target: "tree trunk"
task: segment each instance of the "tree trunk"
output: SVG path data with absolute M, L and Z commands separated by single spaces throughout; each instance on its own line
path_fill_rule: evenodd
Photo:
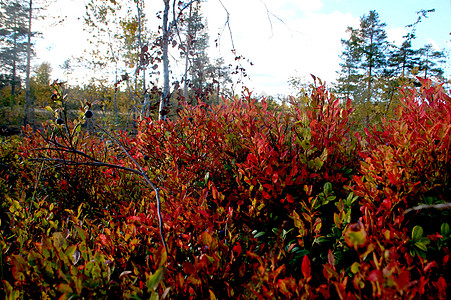
M 31 95 L 30 84 L 30 78 L 31 56 L 31 39 L 32 31 L 31 33 L 32 13 L 32 0 L 29 0 L 29 7 L 28 24 L 28 28 L 27 39 L 28 37 L 27 46 L 27 55 L 26 78 L 26 85 L 25 102 L 25 106 L 24 125 L 30 124 L 34 126 L 34 116 L 33 99 Z
M 17 39 L 16 34 L 14 31 L 14 36 L 13 41 L 14 39 L 13 54 L 13 65 L 12 69 L 11 88 L 11 111 L 13 111 L 15 102 L 16 86 L 17 77 L 16 72 L 17 72 L 16 68 L 17 52 Z
M 191 21 L 192 15 L 192 3 L 190 3 L 189 18 L 189 20 L 187 32 L 187 41 L 185 49 L 185 73 L 184 92 L 184 101 L 188 102 L 187 101 L 188 91 L 188 84 L 187 86 L 188 80 L 189 61 L 189 57 L 191 42 L 192 42 L 191 29 L 191 25 L 192 19 Z
M 143 65 L 142 68 L 143 91 L 144 95 L 144 101 L 142 109 L 142 114 L 143 116 L 147 116 L 148 104 L 149 106 L 148 100 L 149 98 L 146 89 L 146 65 Z M 143 55 L 142 33 L 142 28 L 141 24 L 142 24 L 141 16 L 142 10 L 140 6 L 140 1 L 136 1 L 137 10 L 138 16 L 138 44 L 139 50 Z M 140 65 L 141 63 L 141 57 L 140 59 Z
M 164 0 L 165 6 L 163 16 L 163 30 L 162 43 L 161 48 L 162 46 L 163 60 L 163 88 L 160 102 L 159 113 L 159 120 L 165 120 L 169 111 L 169 69 L 168 46 L 169 33 L 168 26 L 168 17 L 170 5 L 168 0 Z

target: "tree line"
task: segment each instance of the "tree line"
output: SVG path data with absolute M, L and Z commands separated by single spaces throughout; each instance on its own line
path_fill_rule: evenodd
M 79 99 L 90 104 L 99 111 L 97 115 L 103 123 L 121 127 L 133 126 L 136 117 L 153 115 L 160 120 L 175 114 L 180 103 L 196 104 L 200 101 L 210 103 L 219 103 L 222 96 L 232 97 L 236 94 L 232 74 L 246 75 L 242 62 L 246 60 L 233 49 L 236 57 L 234 64 L 226 64 L 223 59 L 212 60 L 208 54 L 209 39 L 208 28 L 202 12 L 202 0 L 174 2 L 163 0 L 163 9 L 156 14 L 161 23 L 155 31 L 150 29 L 146 14 L 144 1 L 106 1 L 90 0 L 86 5 L 86 13 L 84 17 L 84 30 L 90 34 L 89 44 L 82 57 L 68 59 L 59 67 L 65 71 L 66 91 L 74 101 L 68 108 L 76 112 Z M 340 97 L 352 99 L 357 110 L 355 115 L 359 125 L 367 127 L 377 115 L 391 116 L 395 106 L 399 87 L 406 84 L 415 84 L 415 75 L 443 80 L 444 52 L 435 50 L 430 44 L 414 50 L 412 43 L 416 36 L 416 27 L 434 10 L 423 10 L 418 13 L 418 20 L 406 26 L 409 30 L 400 46 L 387 42 L 386 27 L 375 10 L 361 17 L 359 28 L 347 27 L 348 38 L 342 40 L 343 48 L 337 80 L 334 84 L 334 90 Z M 44 62 L 31 73 L 30 63 L 33 52 L 32 38 L 37 34 L 30 28 L 34 21 L 32 1 L 1 1 L 0 62 L 0 93 L 1 113 L 0 118 L 10 123 L 22 119 L 24 124 L 35 122 L 34 115 L 40 113 L 40 109 L 52 104 L 50 97 L 52 90 L 49 86 L 52 70 L 49 62 Z M 71 71 L 77 66 L 91 71 L 86 76 L 90 80 L 82 86 L 71 85 Z M 301 91 L 300 82 L 294 77 L 290 83 Z M 176 63 L 183 66 L 183 71 L 176 74 L 173 67 Z
M 431 44 L 427 44 L 418 49 L 413 48 L 412 43 L 416 37 L 416 28 L 427 15 L 435 10 L 423 10 L 418 13 L 418 19 L 413 23 L 406 26 L 408 32 L 403 36 L 403 40 L 400 46 L 387 41 L 386 24 L 380 20 L 377 12 L 373 10 L 360 18 L 360 24 L 358 28 L 348 27 L 347 32 L 350 38 L 342 40 L 343 50 L 335 90 L 340 96 L 352 99 L 357 110 L 359 124 L 367 127 L 376 116 L 393 116 L 394 108 L 400 103 L 394 103 L 400 87 L 407 84 L 420 84 L 414 77 L 419 76 L 443 82 L 444 71 L 441 66 L 444 62 L 445 56 L 443 51 L 434 50 Z
M 195 104 L 199 101 L 208 102 L 219 102 L 222 95 L 230 96 L 234 94 L 231 74 L 235 72 L 232 64 L 226 65 L 223 59 L 211 59 L 207 54 L 209 42 L 208 29 L 201 11 L 202 1 L 163 1 L 163 9 L 156 15 L 162 22 L 156 31 L 149 30 L 144 1 L 102 1 L 92 0 L 87 3 L 83 29 L 91 35 L 83 57 L 68 58 L 60 68 L 64 69 L 68 81 L 66 88 L 71 97 L 89 101 L 91 98 L 99 110 L 107 110 L 111 124 L 119 126 L 141 115 L 146 116 L 153 114 L 158 118 L 162 119 L 175 114 L 179 103 L 186 102 Z M 2 49 L 1 59 L 8 61 L 1 70 L 2 110 L 3 118 L 16 119 L 24 118 L 24 113 L 17 110 L 24 105 L 23 90 L 29 87 L 31 100 L 36 102 L 35 109 L 49 104 L 49 96 L 42 98 L 44 89 L 51 92 L 47 81 L 51 76 L 51 62 L 45 62 L 35 69 L 28 85 L 24 85 L 24 73 L 27 63 L 23 60 L 28 45 L 33 49 L 33 45 L 26 37 L 35 35 L 30 26 L 32 20 L 25 19 L 29 11 L 25 2 L 12 3 L 3 1 L 1 5 L 1 23 L 9 25 L 0 33 Z M 70 79 L 70 74 L 75 67 L 86 68 L 88 82 L 80 86 L 72 86 Z M 182 61 L 184 65 L 182 74 L 176 74 L 172 66 Z M 15 23 L 9 19 L 18 17 Z M 30 117 L 23 122 L 30 123 Z M 99 97 L 93 100 L 93 94 Z

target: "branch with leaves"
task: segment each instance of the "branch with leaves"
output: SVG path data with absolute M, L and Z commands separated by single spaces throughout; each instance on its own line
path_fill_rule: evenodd
M 112 168 L 125 171 L 139 175 L 147 185 L 151 187 L 155 191 L 155 195 L 157 207 L 157 214 L 159 226 L 159 232 L 162 243 L 168 253 L 167 245 L 164 236 L 163 221 L 161 213 L 161 206 L 160 191 L 158 187 L 151 181 L 143 167 L 136 160 L 118 139 L 111 133 L 97 124 L 94 124 L 95 128 L 102 132 L 112 140 L 133 163 L 136 168 L 132 168 L 120 165 L 103 162 L 88 154 L 75 148 L 73 141 L 75 135 L 80 132 L 74 129 L 79 128 L 83 118 L 87 121 L 92 122 L 91 118 L 93 114 L 90 109 L 90 104 L 81 108 L 84 114 L 74 121 L 75 128 L 71 131 L 68 125 L 68 121 L 67 117 L 63 120 L 58 118 L 55 126 L 61 126 L 65 125 L 66 133 L 69 137 L 68 141 L 69 145 L 64 145 L 56 141 L 52 132 L 52 138 L 48 138 L 41 133 L 40 134 L 43 138 L 50 146 L 48 147 L 33 149 L 36 151 L 46 151 L 69 152 L 87 159 L 83 161 L 73 160 L 63 158 L 43 157 L 31 158 L 30 161 L 51 162 L 58 163 L 64 165 L 72 165 L 77 166 L 81 165 Z M 55 114 L 60 115 L 61 109 L 64 114 L 64 104 L 61 102 L 67 97 L 63 94 L 62 87 L 63 83 L 54 82 L 53 85 L 55 91 L 53 99 L 59 107 L 55 110 Z M 64 134 L 63 129 L 60 133 Z M 49 106 L 47 109 L 50 110 Z

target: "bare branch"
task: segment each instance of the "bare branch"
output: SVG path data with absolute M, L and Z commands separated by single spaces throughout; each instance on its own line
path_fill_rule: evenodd
M 73 166 L 84 165 L 102 167 L 106 167 L 128 171 L 134 173 L 138 175 L 143 175 L 140 171 L 130 168 L 117 165 L 113 164 L 106 163 L 98 161 L 75 161 L 62 159 L 52 158 L 33 158 L 28 160 L 33 161 L 44 161 L 56 162 L 65 165 L 75 165 Z
M 134 159 L 117 138 L 101 127 L 97 125 L 94 126 L 99 129 L 115 142 L 130 159 L 139 170 L 114 164 L 102 162 L 83 152 L 70 147 L 65 146 L 55 141 L 44 137 L 46 141 L 57 147 L 55 148 L 51 147 L 32 149 L 35 150 L 51 150 L 68 152 L 76 154 L 88 159 L 90 161 L 77 161 L 55 158 L 38 158 L 30 159 L 30 161 L 53 162 L 65 165 L 84 165 L 100 167 L 107 167 L 127 171 L 141 176 L 146 183 L 156 192 L 157 212 L 158 217 L 160 238 L 167 253 L 168 251 L 164 236 L 163 220 L 161 213 L 161 202 L 159 192 L 159 188 L 156 187 L 154 183 L 150 180 L 142 166 Z
M 271 30 L 271 34 L 270 38 L 272 38 L 274 34 L 273 31 L 273 24 L 271 18 L 271 16 L 275 18 L 282 23 L 288 28 L 288 26 L 281 18 L 277 16 L 269 10 L 266 4 L 263 0 L 260 0 L 260 1 L 264 6 L 266 10 L 268 20 L 270 24 Z
M 233 50 L 234 48 L 235 50 L 235 46 L 234 44 L 232 31 L 230 25 L 230 14 L 229 12 L 221 0 L 218 0 L 222 6 L 225 11 L 227 16 L 226 19 L 226 20 L 220 34 L 220 36 L 221 38 L 223 32 L 227 26 L 229 33 L 230 37 Z M 220 41 L 220 37 L 219 39 Z
M 418 211 L 426 209 L 450 209 L 451 207 L 451 203 L 442 203 L 444 204 L 427 205 L 425 204 L 410 208 L 404 211 L 403 215 L 405 215 L 413 211 Z
M 137 174 L 141 175 L 144 179 L 147 184 L 152 187 L 156 194 L 157 206 L 157 213 L 158 217 L 159 225 L 160 236 L 163 244 L 166 250 L 168 253 L 168 249 L 165 241 L 163 227 L 163 221 L 161 213 L 161 203 L 159 194 L 159 190 L 148 177 L 146 173 L 142 167 L 129 153 L 121 143 L 118 139 L 98 125 L 95 125 L 95 126 L 116 142 L 126 155 L 132 160 L 135 165 L 139 170 L 139 171 L 132 169 L 128 170 L 130 171 L 134 170 L 134 171 L 138 172 Z

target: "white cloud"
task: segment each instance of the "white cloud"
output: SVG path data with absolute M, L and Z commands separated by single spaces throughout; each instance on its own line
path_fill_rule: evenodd
M 387 37 L 387 41 L 391 43 L 393 43 L 397 46 L 401 46 L 401 45 L 405 39 L 406 38 L 402 38 L 407 34 L 407 32 L 406 28 L 386 28 Z
M 290 76 L 296 75 L 309 77 L 310 72 L 328 82 L 334 81 L 341 51 L 341 38 L 345 37 L 346 26 L 358 27 L 359 18 L 347 13 L 336 12 L 325 14 L 317 12 L 323 5 L 320 0 L 306 1 L 285 0 L 281 1 L 259 0 L 229 0 L 223 2 L 229 13 L 229 23 L 234 42 L 238 55 L 242 55 L 254 63 L 253 67 L 243 61 L 243 65 L 251 78 L 245 82 L 247 86 L 254 89 L 258 93 L 265 92 L 269 94 L 288 93 L 289 89 L 287 81 Z M 41 43 L 38 53 L 42 57 L 50 57 L 55 70 L 66 59 L 73 55 L 81 55 L 85 47 L 86 35 L 82 30 L 82 22 L 76 20 L 76 16 L 83 17 L 84 10 L 79 8 L 68 8 L 60 13 L 73 12 L 72 23 L 66 23 L 64 27 L 54 29 L 45 34 L 45 41 Z M 231 51 L 232 45 L 226 22 L 227 18 L 226 12 L 219 1 L 213 0 L 203 3 L 203 13 L 207 18 L 212 43 L 223 28 L 220 48 L 211 47 L 210 51 L 212 56 L 224 56 L 227 64 L 235 62 Z M 152 29 L 162 21 L 153 19 L 154 13 L 148 13 Z M 172 65 L 175 74 L 182 69 Z M 153 6 L 152 10 L 157 10 L 161 8 Z M 53 47 L 52 52 L 46 48 Z
M 255 66 L 247 68 L 251 81 L 246 83 L 250 87 L 255 87 L 256 91 L 272 94 L 289 92 L 287 80 L 293 75 L 307 76 L 311 73 L 329 82 L 334 81 L 339 62 L 338 56 L 341 52 L 341 40 L 344 36 L 347 26 L 358 24 L 358 19 L 349 14 L 335 12 L 328 14 L 321 14 L 313 12 L 322 6 L 321 1 L 279 1 L 277 5 L 273 5 L 274 9 L 268 5 L 271 14 L 268 15 L 264 5 L 259 0 L 247 0 L 245 5 L 234 5 L 235 1 L 229 1 L 230 7 L 236 8 L 238 11 L 230 11 L 230 19 L 235 45 L 239 53 L 244 55 L 253 62 Z M 215 17 L 212 21 L 210 16 L 209 21 L 210 28 L 214 28 L 211 24 L 215 22 L 224 24 L 225 18 Z M 224 40 L 221 55 L 227 54 L 229 44 Z M 212 16 L 216 14 L 211 12 L 205 15 Z M 284 23 L 277 19 L 272 14 L 281 19 Z M 267 18 L 271 18 L 271 23 Z

